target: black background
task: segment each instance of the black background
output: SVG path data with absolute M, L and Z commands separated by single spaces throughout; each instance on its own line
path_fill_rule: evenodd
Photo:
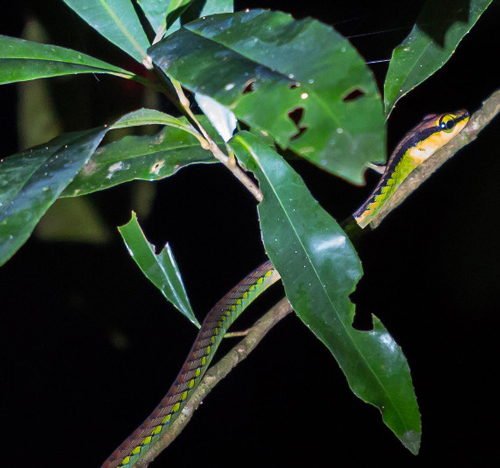
M 372 312 L 380 318 L 404 350 L 410 365 L 423 420 L 422 453 L 414 458 L 382 423 L 378 412 L 352 395 L 334 359 L 294 315 L 286 318 L 236 370 L 212 392 L 178 440 L 155 462 L 154 466 L 259 467 L 310 466 L 454 466 L 497 466 L 498 421 L 498 334 L 500 262 L 498 214 L 500 210 L 498 119 L 388 218 L 379 229 L 367 236 L 359 249 L 365 274 L 352 298 L 357 304 L 357 323 L 365 327 Z M 116 230 L 107 245 L 44 242 L 33 238 L 0 270 L 1 429 L 3 440 L 2 466 L 95 467 L 141 422 L 162 397 L 181 365 L 197 330 L 171 308 L 131 261 Z M 259 236 L 254 201 L 223 167 L 191 167 L 159 183 L 151 215 L 141 223 L 149 239 L 160 246 L 168 241 L 172 245 L 194 307 L 200 317 L 240 279 L 265 259 Z M 450 62 L 417 90 L 400 101 L 389 122 L 390 149 L 424 114 L 466 108 L 473 111 L 498 87 L 499 7 L 496 1 L 456 51 Z M 296 7 L 292 2 L 240 1 L 236 7 L 268 7 L 289 11 L 297 18 L 312 16 L 339 28 L 368 60 L 388 59 L 392 49 L 408 34 L 423 1 L 344 1 L 310 2 Z M 60 1 L 14 3 L 10 12 L 2 12 L 1 34 L 20 36 L 26 13 L 36 11 L 50 31 L 53 43 L 74 47 L 106 60 L 113 49 L 93 33 L 84 41 L 85 26 Z M 107 123 L 116 112 L 115 100 L 119 98 L 122 111 L 136 109 L 134 93 L 115 78 L 84 76 L 69 83 L 76 96 L 65 103 L 71 113 L 81 100 L 90 101 L 91 111 L 85 119 L 66 120 L 66 131 Z M 357 188 L 298 161 L 294 165 L 323 207 L 339 220 L 351 213 L 369 193 L 377 178 L 368 173 L 368 187 Z M 129 185 L 91 196 L 107 224 L 113 228 L 128 221 L 133 204 Z M 15 123 L 16 87 L 0 86 L 2 158 L 16 152 Z M 271 292 L 239 327 L 244 327 L 279 296 L 280 290 Z M 374 63 L 373 68 L 381 86 L 387 65 Z

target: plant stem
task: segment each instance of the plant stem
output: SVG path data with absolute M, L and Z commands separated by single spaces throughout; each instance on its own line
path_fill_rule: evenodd
M 207 142 L 206 148 L 203 144 L 204 149 L 211 151 L 214 156 L 218 160 L 231 171 L 234 176 L 245 186 L 256 199 L 259 202 L 263 200 L 263 194 L 257 186 L 240 167 L 236 163 L 234 156 L 227 156 L 218 146 L 199 122 L 190 108 L 190 103 L 185 95 L 180 83 L 172 79 L 173 84 L 179 98 L 179 101 L 186 115 L 201 133 Z

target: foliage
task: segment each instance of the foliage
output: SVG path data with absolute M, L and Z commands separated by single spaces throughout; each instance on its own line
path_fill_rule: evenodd
M 337 221 L 321 208 L 284 157 L 284 149 L 347 181 L 361 184 L 367 165 L 385 162 L 385 121 L 399 99 L 426 79 L 446 62 L 492 0 L 470 0 L 465 17 L 462 2 L 447 2 L 447 22 L 443 21 L 438 2 L 428 2 L 411 34 L 393 53 L 382 97 L 370 69 L 352 45 L 332 28 L 313 19 L 296 20 L 280 11 L 256 10 L 233 13 L 232 3 L 225 0 L 199 1 L 139 0 L 143 18 L 129 0 L 65 0 L 66 4 L 108 40 L 142 65 L 140 72 L 132 72 L 71 49 L 0 36 L 0 84 L 84 73 L 107 74 L 137 83 L 168 96 L 184 116 L 178 117 L 153 109 L 135 109 L 106 126 L 59 136 L 43 145 L 5 158 L 0 164 L 0 264 L 4 264 L 24 244 L 43 215 L 58 198 L 80 196 L 137 179 L 154 181 L 166 178 L 189 164 L 225 163 L 247 186 L 252 184 L 234 164 L 234 158 L 258 179 L 264 200 L 259 204 L 259 218 L 265 250 L 282 276 L 286 294 L 300 318 L 331 351 L 345 374 L 353 393 L 380 410 L 387 425 L 412 453 L 418 453 L 421 433 L 420 416 L 405 355 L 377 317 L 370 332 L 353 329 L 354 306 L 349 298 L 363 272 L 355 249 Z M 196 325 L 196 320 L 184 290 L 179 269 L 169 248 L 156 256 L 135 219 L 120 230 L 132 255 L 148 278 Z M 108 144 L 102 141 L 111 130 L 158 124 L 164 128 L 152 136 L 126 136 Z M 182 89 L 189 90 L 207 115 L 193 113 Z M 157 37 L 152 47 L 148 35 Z

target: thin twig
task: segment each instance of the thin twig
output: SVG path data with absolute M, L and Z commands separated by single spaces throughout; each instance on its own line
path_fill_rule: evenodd
M 445 146 L 439 150 L 430 158 L 419 166 L 406 178 L 398 189 L 370 224 L 372 229 L 378 227 L 385 217 L 398 206 L 448 160 L 454 156 L 458 151 L 476 139 L 478 135 L 500 111 L 500 90 L 497 90 L 489 97 L 484 101 L 482 107 L 474 113 L 465 129 L 461 132 Z
M 214 156 L 218 160 L 231 171 L 234 176 L 245 186 L 256 199 L 259 203 L 264 199 L 261 191 L 257 186 L 239 166 L 235 162 L 234 156 L 231 157 L 226 155 L 213 140 L 208 133 L 200 123 L 190 108 L 190 103 L 178 81 L 172 79 L 172 82 L 179 98 L 180 103 L 186 115 L 197 128 L 203 136 L 208 144 L 202 145 L 204 149 L 211 151 Z
M 209 392 L 237 365 L 245 359 L 264 337 L 275 325 L 292 311 L 292 307 L 287 299 L 283 298 L 274 306 L 250 328 L 245 338 L 235 346 L 215 365 L 209 369 L 176 420 L 172 424 L 169 429 L 156 444 L 154 444 L 141 460 L 136 463 L 136 468 L 146 468 L 181 432 L 193 416 L 194 412 L 202 402 Z

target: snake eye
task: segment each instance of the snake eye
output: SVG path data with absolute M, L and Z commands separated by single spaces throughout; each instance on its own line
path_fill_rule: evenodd
M 446 132 L 451 132 L 455 126 L 455 120 L 453 115 L 449 114 L 444 114 L 439 120 L 438 124 L 439 128 Z

